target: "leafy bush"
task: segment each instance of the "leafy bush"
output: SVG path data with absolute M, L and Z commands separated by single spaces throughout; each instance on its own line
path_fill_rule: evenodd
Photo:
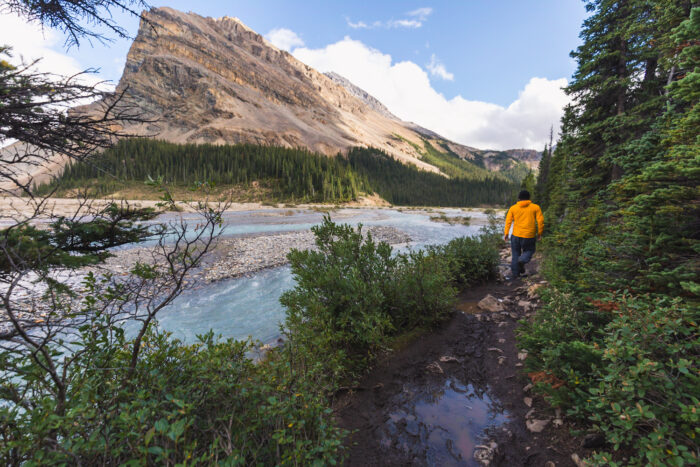
M 493 239 L 486 235 L 476 237 L 465 237 L 454 239 L 445 245 L 433 248 L 434 250 L 450 260 L 451 275 L 457 284 L 464 287 L 493 278 L 495 272 L 499 262 L 498 251 L 494 244 Z
M 591 422 L 594 428 L 605 435 L 613 450 L 630 447 L 637 453 L 628 461 L 634 465 L 689 465 L 697 462 L 700 409 L 700 378 L 697 371 L 697 362 L 700 355 L 700 340 L 697 329 L 699 314 L 696 308 L 679 299 L 636 297 L 624 294 L 586 303 L 575 300 L 573 295 L 551 290 L 547 297 L 548 305 L 537 314 L 534 322 L 522 328 L 520 342 L 530 353 L 527 361 L 530 369 L 550 372 L 566 384 L 556 389 L 544 383 L 539 388 L 551 396 L 554 403 L 568 407 L 568 415 Z M 611 453 L 599 452 L 592 461 L 609 466 L 614 458 Z
M 437 252 L 428 250 L 412 252 L 399 256 L 399 263 L 395 276 L 395 287 L 392 291 L 393 295 L 388 297 L 389 310 L 394 328 L 396 331 L 409 330 L 417 327 L 432 327 L 444 320 L 452 310 L 455 300 L 456 290 L 451 284 L 453 278 L 450 267 L 450 260 Z
M 468 285 L 491 276 L 497 262 L 497 252 L 491 236 L 485 235 L 477 239 L 457 239 L 442 247 L 395 255 L 388 244 L 374 242 L 371 235 L 363 236 L 361 226 L 355 229 L 347 225 L 335 225 L 327 215 L 321 225 L 313 228 L 317 250 L 290 252 L 289 259 L 297 284 L 295 288 L 283 294 L 281 301 L 287 309 L 285 328 L 289 341 L 300 347 L 301 354 L 323 356 L 320 372 L 327 376 L 329 387 L 341 380 L 358 375 L 387 344 L 390 337 L 417 327 L 431 327 L 444 320 L 452 310 L 456 291 L 453 285 Z
M 124 385 L 124 374 L 130 358 L 123 336 L 112 344 L 103 336 L 92 336 L 86 327 L 84 350 L 72 376 L 67 407 L 56 411 L 53 396 L 36 391 L 38 385 L 27 384 L 28 393 L 34 398 L 31 405 L 0 407 L 0 458 L 8 465 L 102 464 L 157 465 L 189 464 L 268 465 L 329 464 L 340 457 L 343 432 L 333 426 L 326 400 L 304 375 L 292 369 L 284 352 L 274 350 L 266 361 L 256 365 L 247 355 L 254 349 L 249 342 L 216 341 L 211 333 L 200 337 L 200 342 L 187 346 L 165 333 L 158 333 L 151 329 L 144 340 L 144 351 L 133 378 Z M 40 372 L 30 362 L 25 369 L 27 377 Z M 54 439 L 55 449 L 45 449 L 44 439 Z M 21 362 L 2 361 L 15 366 Z
M 392 256 L 392 249 L 387 243 L 375 243 L 370 235 L 363 236 L 360 226 L 356 231 L 349 225 L 339 225 L 332 223 L 329 216 L 325 216 L 322 224 L 312 228 L 316 238 L 317 250 L 298 251 L 294 249 L 288 256 L 297 285 L 294 289 L 284 293 L 279 301 L 287 308 L 286 329 L 290 340 L 297 342 L 312 354 L 324 355 L 330 361 L 335 378 L 346 371 L 363 367 L 375 352 L 383 347 L 392 328 L 392 323 L 388 311 L 387 290 L 393 286 L 398 259 Z

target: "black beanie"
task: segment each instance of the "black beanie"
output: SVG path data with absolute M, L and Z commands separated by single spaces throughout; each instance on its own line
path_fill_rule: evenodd
M 530 195 L 529 191 L 525 190 L 523 190 L 519 193 L 518 198 L 518 200 L 530 200 Z

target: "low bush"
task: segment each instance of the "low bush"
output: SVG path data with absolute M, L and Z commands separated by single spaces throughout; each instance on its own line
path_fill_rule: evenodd
M 577 301 L 575 295 L 553 290 L 545 297 L 547 304 L 536 316 L 534 321 L 521 329 L 520 345 L 530 352 L 527 361 L 529 370 L 548 373 L 564 385 L 540 383 L 539 388 L 551 397 L 552 403 L 568 408 L 569 415 L 590 425 L 605 436 L 608 442 L 606 449 L 593 455 L 592 461 L 600 465 L 613 465 L 621 457 L 614 452 L 624 449 L 630 465 L 694 465 L 698 462 L 700 427 L 700 382 L 697 364 L 700 353 L 700 340 L 697 328 L 699 313 L 696 307 L 677 299 L 619 294 L 595 300 Z
M 483 235 L 476 237 L 464 237 L 455 239 L 443 246 L 435 247 L 434 250 L 450 260 L 450 272 L 454 281 L 462 287 L 468 286 L 493 278 L 499 262 L 498 249 L 489 235 Z
M 203 464 L 240 465 L 288 465 L 329 464 L 341 457 L 342 431 L 334 427 L 327 406 L 327 399 L 314 386 L 314 381 L 289 364 L 290 354 L 276 350 L 262 364 L 255 364 L 248 355 L 254 349 L 250 343 L 231 340 L 217 341 L 211 333 L 201 337 L 198 343 L 186 345 L 165 333 L 158 333 L 151 329 L 144 340 L 144 351 L 134 376 L 124 385 L 124 376 L 130 357 L 123 340 L 110 343 L 108 339 L 85 335 L 85 346 L 71 381 L 67 407 L 57 410 L 53 397 L 31 382 L 30 375 L 40 373 L 32 364 L 26 365 L 27 391 L 33 398 L 31 404 L 0 407 L 0 457 L 6 465 L 98 465 L 127 463 L 131 465 L 186 465 Z M 46 449 L 46 439 L 54 439 L 55 449 Z M 20 362 L 1 362 L 14 366 Z
M 329 216 L 325 216 L 322 224 L 312 228 L 316 238 L 316 250 L 293 250 L 288 256 L 296 282 L 295 288 L 284 293 L 280 300 L 287 310 L 286 314 L 285 331 L 289 340 L 293 341 L 311 355 L 321 355 L 327 360 L 331 379 L 336 380 L 347 371 L 353 371 L 364 367 L 372 356 L 385 345 L 387 337 L 393 329 L 387 297 L 395 283 L 395 274 L 399 260 L 392 256 L 392 248 L 387 243 L 375 243 L 370 234 L 363 236 L 361 227 L 356 230 L 347 225 L 338 225 L 331 222 Z
M 391 337 L 418 327 L 431 327 L 443 321 L 453 308 L 457 285 L 468 285 L 493 276 L 498 254 L 492 235 L 486 234 L 476 239 L 457 239 L 443 246 L 396 255 L 388 244 L 375 242 L 370 235 L 363 235 L 361 226 L 355 229 L 347 225 L 336 225 L 326 216 L 322 224 L 312 229 L 316 237 L 316 250 L 294 251 L 288 255 L 297 286 L 283 295 L 281 301 L 287 309 L 285 329 L 289 341 L 299 345 L 307 355 L 322 355 L 330 387 L 342 380 L 358 376 L 386 345 Z

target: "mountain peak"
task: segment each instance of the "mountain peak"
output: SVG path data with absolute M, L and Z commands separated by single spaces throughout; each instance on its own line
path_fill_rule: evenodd
M 155 137 L 177 143 L 201 143 L 224 144 L 248 143 L 303 148 L 329 155 L 343 153 L 353 147 L 376 147 L 401 161 L 429 171 L 442 172 L 437 166 L 428 162 L 424 144 L 431 144 L 439 151 L 448 146 L 453 154 L 472 154 L 473 149 L 451 142 L 431 131 L 400 120 L 378 100 L 337 73 L 323 74 L 276 47 L 235 17 L 210 18 L 162 6 L 145 12 L 137 35 L 129 50 L 124 71 L 116 90 L 123 91 L 128 102 L 159 123 L 132 125 L 125 129 L 131 133 Z

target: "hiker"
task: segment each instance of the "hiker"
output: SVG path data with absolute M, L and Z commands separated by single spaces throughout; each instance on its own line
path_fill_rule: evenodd
M 519 192 L 517 203 L 511 206 L 507 214 L 504 235 L 504 240 L 507 241 L 512 223 L 513 225 L 513 232 L 511 236 L 511 248 L 512 252 L 511 267 L 511 276 L 505 278 L 511 280 L 525 274 L 525 264 L 530 261 L 535 251 L 536 243 L 535 236 L 539 241 L 544 229 L 544 220 L 542 212 L 539 206 L 530 201 L 530 193 L 526 190 Z

